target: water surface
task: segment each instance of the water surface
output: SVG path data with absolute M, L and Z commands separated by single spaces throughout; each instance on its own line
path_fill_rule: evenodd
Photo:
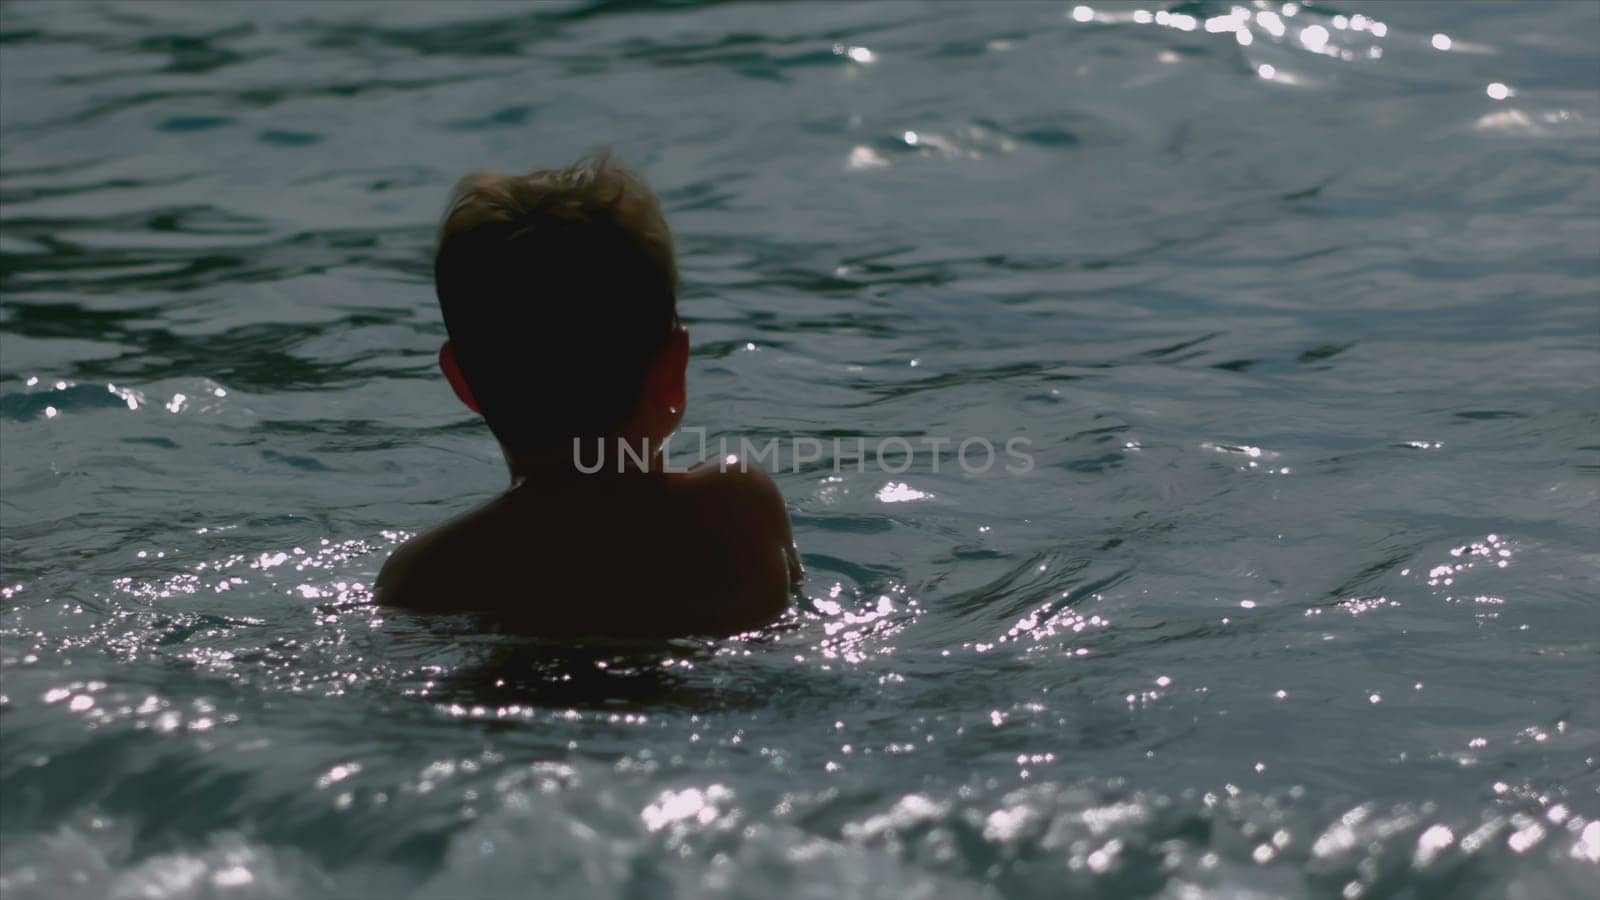
M 0 605 L 0 888 L 7 897 L 1581 897 L 1600 874 L 1600 480 L 1600 8 L 1588 3 L 1090 6 L 1051 4 L 126 4 L 49 2 L 0 7 Z M 809 575 L 794 619 L 746 639 L 625 648 L 555 646 L 372 606 L 370 581 L 395 542 L 500 490 L 506 477 L 488 433 L 456 404 L 432 365 L 443 332 L 428 280 L 431 231 L 451 182 L 471 168 L 558 164 L 607 142 L 659 188 L 678 238 L 693 356 L 688 424 L 728 438 L 1029 437 L 1037 464 L 1027 475 L 965 475 L 949 456 L 902 473 L 779 470 Z

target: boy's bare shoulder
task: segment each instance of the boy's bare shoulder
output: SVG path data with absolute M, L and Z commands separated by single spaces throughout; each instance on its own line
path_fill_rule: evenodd
M 379 603 L 417 608 L 447 609 L 459 604 L 460 598 L 454 596 L 452 585 L 463 566 L 471 566 L 474 549 L 482 546 L 475 536 L 484 530 L 480 521 L 484 512 L 481 508 L 447 521 L 409 538 L 394 550 L 382 567 L 375 582 L 376 599 Z
M 699 516 L 706 524 L 709 538 L 725 555 L 740 557 L 762 571 L 758 578 L 770 585 L 775 577 L 786 588 L 799 582 L 801 574 L 785 500 L 773 478 L 759 467 L 741 462 L 728 466 L 706 465 L 691 471 L 685 480 L 693 483 L 699 496 L 696 504 Z
M 725 466 L 705 464 L 690 471 L 683 479 L 699 500 L 742 519 L 747 518 L 776 520 L 780 515 L 786 527 L 787 519 L 784 498 L 772 477 L 759 467 L 741 462 Z
M 732 633 L 762 626 L 784 610 L 800 573 L 784 499 L 772 478 L 757 467 L 706 467 L 660 480 L 572 485 L 523 495 L 505 495 L 478 509 L 415 536 L 396 549 L 377 577 L 377 600 L 381 603 L 427 611 L 476 610 L 516 614 L 531 628 L 554 633 L 600 633 L 616 628 L 662 634 Z M 608 571 L 609 598 L 602 609 L 558 599 L 592 592 L 595 571 Z

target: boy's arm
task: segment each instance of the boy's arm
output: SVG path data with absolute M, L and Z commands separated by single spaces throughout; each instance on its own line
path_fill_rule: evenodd
M 754 467 L 751 471 L 761 484 L 756 490 L 768 510 L 767 515 L 783 551 L 787 573 L 786 583 L 791 593 L 799 588 L 803 577 L 803 568 L 796 543 L 793 537 L 791 523 L 784 498 L 773 479 L 764 471 Z
M 718 621 L 718 631 L 735 632 L 765 626 L 789 607 L 794 589 L 799 583 L 802 571 L 784 499 L 770 475 L 753 465 L 717 474 L 718 497 L 713 514 L 721 521 L 715 554 L 720 556 L 724 582 L 713 617 Z

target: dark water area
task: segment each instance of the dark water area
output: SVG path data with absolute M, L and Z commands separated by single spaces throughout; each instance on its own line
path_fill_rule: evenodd
M 0 886 L 6 899 L 111 897 L 1537 898 L 1593 896 L 1600 855 L 1600 5 L 1589 3 L 1073 5 L 1069 3 L 635 4 L 22 2 L 0 6 Z M 925 452 L 907 472 L 777 468 L 809 574 L 793 617 L 753 637 L 649 646 L 559 646 L 373 606 L 370 582 L 397 541 L 504 488 L 499 451 L 433 368 L 442 332 L 429 277 L 432 231 L 452 182 L 467 170 L 559 164 L 608 143 L 658 188 L 677 236 L 693 354 L 687 424 L 722 438 L 1028 438 L 1035 468 L 974 474 Z

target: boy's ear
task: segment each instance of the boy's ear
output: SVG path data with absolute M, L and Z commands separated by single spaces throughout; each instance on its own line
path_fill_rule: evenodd
M 686 372 L 689 355 L 689 337 L 686 329 L 678 324 L 669 334 L 658 356 L 656 366 L 656 385 L 659 402 L 677 411 L 683 410 L 686 402 Z
M 440 368 L 459 400 L 475 413 L 482 413 L 457 363 L 451 342 L 446 340 L 439 351 L 438 361 Z

